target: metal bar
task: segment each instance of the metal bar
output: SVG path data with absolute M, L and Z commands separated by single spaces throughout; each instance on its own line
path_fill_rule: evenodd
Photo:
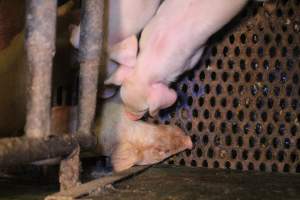
M 91 135 L 79 135 L 63 135 L 50 137 L 46 139 L 40 139 L 24 137 L 8 138 L 4 138 L 0 140 L 0 168 L 8 167 L 14 165 L 28 164 L 28 163 L 45 159 L 54 158 L 67 155 L 71 153 L 79 144 L 82 150 L 86 150 L 90 149 L 95 148 L 96 144 L 96 138 Z
M 80 44 L 79 57 L 80 65 L 79 88 L 79 115 L 78 132 L 82 134 L 90 134 L 91 126 L 94 118 L 96 105 L 96 101 L 98 80 L 98 70 L 100 62 L 100 58 L 102 49 L 102 39 L 104 7 L 104 0 L 90 0 L 88 1 L 82 1 L 82 17 L 80 37 Z
M 51 87 L 52 65 L 52 59 L 55 53 L 56 16 L 57 2 L 56 0 L 27 0 L 26 5 L 27 5 L 26 14 L 26 40 L 25 45 L 27 52 L 27 59 L 29 70 L 29 78 L 27 108 L 26 124 L 25 128 L 26 136 L 30 137 L 39 138 L 48 136 L 50 133 L 50 107 Z
M 134 167 L 122 172 L 103 177 L 100 178 L 86 183 L 70 189 L 68 190 L 59 192 L 46 197 L 45 200 L 49 200 L 68 199 L 73 199 L 84 196 L 84 195 L 88 195 L 105 186 L 127 178 L 138 174 L 142 172 L 151 167 L 151 165 L 149 166 L 140 166 Z
M 59 178 L 60 187 L 60 191 L 64 191 L 70 189 L 79 185 L 80 183 L 81 185 L 80 178 L 80 170 L 81 166 L 80 159 L 80 148 L 78 145 L 69 156 L 61 161 L 60 163 Z

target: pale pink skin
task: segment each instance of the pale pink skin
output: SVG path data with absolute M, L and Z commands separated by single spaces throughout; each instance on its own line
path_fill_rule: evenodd
M 109 8 L 108 13 L 108 44 L 109 60 L 107 60 L 107 64 L 106 78 L 110 75 L 119 67 L 125 66 L 128 67 L 132 67 L 135 65 L 138 48 L 138 43 L 136 35 L 140 32 L 153 16 L 157 10 L 161 0 L 110 0 L 108 7 Z M 80 26 L 76 26 L 74 25 L 72 29 L 70 40 L 71 44 L 76 48 L 79 48 L 79 44 Z M 111 97 L 115 92 L 116 90 L 111 87 L 105 89 L 101 97 L 107 98 Z
M 177 97 L 176 92 L 168 88 L 169 84 L 176 79 L 179 75 L 193 67 L 202 55 L 206 42 L 209 37 L 232 19 L 241 9 L 246 4 L 247 0 L 165 0 L 159 8 L 156 14 L 147 25 L 142 33 L 140 44 L 140 52 L 137 59 L 136 64 L 133 68 L 119 68 L 105 83 L 117 84 L 121 85 L 121 97 L 127 111 L 133 120 L 139 119 L 148 111 L 153 116 L 157 114 L 159 110 L 170 106 L 175 102 Z
M 161 0 L 109 0 L 108 7 L 108 40 L 109 46 L 114 45 L 130 37 L 135 35 L 140 32 L 153 16 L 157 10 Z M 72 44 L 75 48 L 79 48 L 79 38 L 80 26 L 76 26 L 71 36 L 70 40 Z
M 156 125 L 140 121 L 131 121 L 124 112 L 119 96 L 113 98 L 105 101 L 102 105 L 102 109 L 97 111 L 94 133 L 96 133 L 98 140 L 97 152 L 102 155 L 110 156 L 112 159 L 112 164 L 115 171 L 123 171 L 135 165 L 145 165 L 157 163 L 172 155 L 187 149 L 191 149 L 193 145 L 189 136 L 185 135 L 181 129 L 175 126 L 167 125 Z M 54 134 L 60 134 L 64 132 L 68 132 L 75 133 L 77 116 L 76 107 L 70 107 L 62 106 L 52 108 L 52 124 L 51 129 Z

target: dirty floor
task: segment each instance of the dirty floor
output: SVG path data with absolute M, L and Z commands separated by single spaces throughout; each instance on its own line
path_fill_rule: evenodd
M 297 174 L 293 175 L 289 174 L 249 172 L 242 172 L 211 169 L 168 166 L 157 166 L 149 169 L 143 173 L 127 180 L 124 180 L 105 189 L 96 196 L 91 199 L 96 200 L 113 200 L 120 199 L 124 200 L 128 199 L 133 200 L 148 200 L 152 199 L 159 200 L 191 200 L 195 199 L 206 200 L 216 200 L 220 199 L 225 200 L 244 200 L 261 199 L 265 200 L 288 199 L 300 200 L 300 175 Z
M 164 165 L 160 165 L 151 168 L 139 174 L 114 184 L 103 189 L 98 193 L 91 197 L 86 197 L 83 199 L 96 200 L 130 200 L 192 200 L 196 199 L 203 200 L 250 200 L 254 199 L 273 200 L 282 199 L 287 200 L 291 199 L 300 200 L 300 174 L 260 173 L 262 172 L 242 172 L 216 169 L 196 168 Z M 45 183 L 45 180 L 40 182 L 27 180 L 0 179 L 0 200 L 29 200 L 42 199 L 48 195 L 58 191 L 58 185 L 53 183 L 49 184 Z
M 26 181 L 0 179 L 0 200 L 42 200 L 46 196 L 49 194 L 56 192 L 59 188 L 58 189 L 57 185 L 51 184 L 47 185 L 43 183 L 40 184 L 36 182 Z

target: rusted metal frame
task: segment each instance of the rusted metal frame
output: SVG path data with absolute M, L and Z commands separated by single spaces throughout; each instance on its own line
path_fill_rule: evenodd
M 102 46 L 102 32 L 103 28 L 104 4 L 104 0 L 90 0 L 88 1 L 83 1 L 82 6 L 82 14 L 80 40 L 79 60 L 80 62 L 79 87 L 79 103 L 78 134 L 85 136 L 92 136 L 90 131 L 95 114 L 98 80 L 98 75 Z M 67 159 L 61 162 L 60 179 L 61 191 L 73 188 L 80 183 L 79 176 L 80 161 L 79 160 L 79 148 L 78 146 L 77 153 L 73 152 L 74 155 Z
M 56 14 L 57 2 L 56 0 L 27 0 L 26 3 L 27 6 L 26 11 L 26 31 L 25 44 L 27 55 L 27 61 L 29 69 L 28 77 L 29 81 L 28 86 L 27 113 L 25 131 L 27 137 L 40 138 L 46 137 L 50 135 L 50 106 L 51 88 L 52 66 L 52 60 L 55 53 Z
M 95 137 L 91 136 L 83 135 L 63 135 L 61 136 L 56 136 L 50 137 L 46 139 L 39 139 L 26 137 L 6 138 L 0 140 L 0 168 L 3 168 L 15 165 L 27 164 L 31 162 L 46 159 L 69 155 L 76 147 L 80 146 L 82 150 L 87 150 L 96 147 L 96 141 Z
M 68 190 L 63 191 L 50 195 L 45 198 L 45 200 L 53 200 L 66 199 L 70 199 L 70 200 L 82 197 L 91 194 L 99 192 L 102 188 L 106 186 L 133 176 L 137 175 L 142 172 L 151 167 L 151 165 L 149 166 L 137 166 L 129 169 L 125 171 L 106 176 L 77 186 Z
M 80 149 L 79 144 L 68 157 L 60 162 L 59 180 L 60 186 L 60 191 L 64 191 L 75 187 L 81 184 L 80 179 L 80 169 L 81 165 L 80 160 Z
M 78 134 L 90 134 L 90 132 L 95 113 L 98 79 L 98 75 L 102 48 L 103 34 L 103 27 L 104 5 L 104 0 L 91 0 L 87 1 L 82 1 L 81 25 L 79 58 L 80 64 L 79 87 L 79 111 Z
M 102 30 L 103 0 L 98 0 L 84 1 L 83 6 L 83 18 L 81 38 L 82 50 L 80 55 L 81 61 L 81 95 L 82 99 L 80 105 L 80 130 L 85 135 L 71 135 L 49 138 L 50 134 L 50 107 L 51 85 L 52 61 L 55 51 L 56 1 L 52 0 L 43 1 L 37 0 L 28 0 L 26 14 L 26 40 L 25 45 L 27 52 L 27 58 L 29 70 L 29 78 L 26 128 L 25 126 L 26 137 L 16 138 L 5 138 L 0 140 L 0 168 L 15 165 L 24 164 L 45 159 L 54 158 L 70 154 L 78 145 L 84 150 L 96 147 L 96 139 L 90 132 L 90 128 L 94 117 L 96 100 L 98 68 L 102 46 Z

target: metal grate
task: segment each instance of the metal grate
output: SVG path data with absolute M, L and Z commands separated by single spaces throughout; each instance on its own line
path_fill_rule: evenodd
M 231 169 L 288 172 L 300 172 L 300 86 L 299 82 L 300 76 L 300 0 L 284 0 L 265 4 L 251 1 L 245 10 L 240 13 L 232 22 L 211 39 L 209 47 L 195 70 L 183 76 L 174 86 L 180 96 L 176 105 L 172 108 L 162 111 L 157 119 L 149 119 L 157 123 L 170 123 L 179 125 L 191 135 L 196 146 L 192 151 L 187 151 L 166 161 L 170 164 L 216 168 L 226 168 Z

